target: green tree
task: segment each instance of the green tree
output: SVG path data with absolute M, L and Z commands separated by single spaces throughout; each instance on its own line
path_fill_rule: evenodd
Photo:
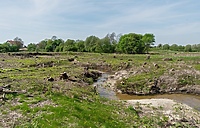
M 185 46 L 179 45 L 178 47 L 178 51 L 184 51 L 185 50 Z
M 0 44 L 0 51 L 1 53 L 10 52 L 18 52 L 19 51 L 19 47 L 16 45 L 10 45 L 12 44 L 5 42 L 7 43 Z
M 75 48 L 76 47 L 78 52 L 85 52 L 86 51 L 85 48 L 85 44 L 84 46 L 85 42 L 81 40 L 77 40 L 75 44 Z
M 109 37 L 106 36 L 106 37 L 97 41 L 96 47 L 95 51 L 101 53 L 113 53 L 115 48 L 113 46 L 111 41 Z
M 170 49 L 170 45 L 168 44 L 164 44 L 162 47 L 163 50 L 169 50 Z
M 145 45 L 143 41 L 142 42 L 142 37 L 144 37 L 140 34 L 130 33 L 128 34 L 126 34 L 120 37 L 119 43 L 117 45 L 117 51 L 123 53 L 133 54 L 137 53 L 141 54 L 139 53 L 144 53 L 145 49 Z
M 192 45 L 192 51 L 196 52 L 200 52 L 200 44 L 196 44 Z
M 10 44 L 8 43 L 2 43 L 4 44 L 0 44 L 0 52 L 3 53 L 11 51 L 10 50 Z
M 145 51 L 148 53 L 151 46 L 152 45 L 154 45 L 155 40 L 155 36 L 152 34 L 146 33 L 148 34 L 145 34 L 142 38 L 143 43 L 144 42 L 145 47 Z
M 68 39 L 64 44 L 63 52 L 64 51 L 77 51 L 77 49 L 75 45 L 75 41 L 70 39 Z
M 192 52 L 192 46 L 190 45 L 186 45 L 185 48 L 185 52 Z
M 108 38 L 109 39 L 111 44 L 116 43 L 117 42 L 116 38 L 117 40 L 117 37 L 115 33 L 114 32 L 110 34 L 108 33 L 105 38 Z
M 56 48 L 55 47 L 54 52 L 63 52 L 64 44 L 64 40 L 60 39 L 56 39 L 55 41 L 54 39 L 54 43 Z
M 47 44 L 47 40 L 43 40 L 37 44 L 36 52 L 37 51 L 45 51 L 45 48 Z
M 177 44 L 173 44 L 170 46 L 170 50 L 174 51 L 178 51 L 178 45 Z
M 55 47 L 54 48 L 53 41 L 49 39 L 47 42 L 47 45 L 45 47 L 45 51 L 48 52 L 53 52 Z
M 36 51 L 37 45 L 33 43 L 30 43 L 30 45 L 29 43 L 27 47 L 28 51 Z
M 86 38 L 85 43 L 85 50 L 88 52 L 95 52 L 97 42 L 100 40 L 98 37 L 94 36 L 90 36 Z

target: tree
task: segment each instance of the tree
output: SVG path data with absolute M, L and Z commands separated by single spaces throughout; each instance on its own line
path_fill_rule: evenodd
M 75 44 L 76 47 L 78 52 L 85 52 L 86 51 L 85 48 L 85 44 L 84 46 L 85 42 L 81 40 L 77 40 Z
M 30 45 L 29 43 L 27 47 L 28 51 L 36 51 L 37 45 L 33 43 L 30 43 Z
M 179 45 L 178 47 L 178 51 L 184 51 L 185 50 L 185 46 Z
M 47 44 L 47 40 L 43 40 L 37 44 L 36 52 L 37 51 L 45 51 L 45 48 Z
M 94 36 L 90 36 L 86 38 L 85 43 L 85 50 L 88 52 L 95 52 L 97 42 L 100 40 L 98 37 Z
M 59 46 L 58 45 L 54 51 L 55 52 L 63 52 L 64 44 L 65 43 L 60 43 Z
M 170 50 L 174 51 L 178 51 L 178 45 L 177 44 L 173 44 L 170 46 Z
M 117 51 L 123 53 L 133 54 L 137 53 L 141 54 L 139 53 L 144 53 L 145 45 L 143 41 L 142 42 L 142 37 L 144 37 L 140 34 L 131 33 L 127 34 L 126 34 L 120 37 L 119 43 L 117 45 Z
M 57 40 L 57 36 L 52 36 L 51 40 L 53 41 Z
M 54 44 L 53 46 L 53 42 L 50 38 L 47 42 L 47 45 L 45 47 L 45 51 L 48 52 L 53 52 L 55 48 Z
M 0 44 L 0 51 L 1 53 L 10 52 L 18 52 L 19 50 L 18 46 L 14 45 L 10 45 L 12 44 L 5 42 L 7 43 Z
M 163 50 L 169 50 L 170 47 L 169 44 L 164 44 L 162 47 Z
M 0 52 L 3 53 L 11 51 L 10 50 L 10 44 L 6 42 L 7 43 L 0 44 Z
M 116 38 L 117 38 L 115 33 L 114 32 L 110 34 L 108 33 L 105 38 L 108 38 L 111 44 L 114 43 L 118 42 L 117 41 Z
M 185 48 L 185 52 L 192 52 L 192 46 L 190 45 L 186 45 Z
M 159 48 L 162 48 L 162 44 L 158 44 L 157 47 L 157 48 L 161 49 Z
M 75 41 L 70 39 L 68 39 L 64 44 L 63 52 L 64 51 L 75 51 L 73 52 L 77 51 L 77 49 L 75 45 Z
M 153 45 L 154 45 L 155 40 L 155 36 L 152 34 L 146 33 L 148 34 L 145 34 L 142 38 L 143 43 L 144 41 L 145 48 L 145 50 L 148 54 L 150 46 Z
M 22 48 L 24 44 L 23 40 L 21 38 L 17 37 L 15 38 L 14 39 L 15 45 L 19 47 L 20 48 Z
M 104 53 L 110 53 L 114 52 L 114 47 L 112 46 L 112 42 L 111 42 L 109 37 L 106 36 L 106 37 L 97 41 L 95 52 Z
M 122 35 L 121 33 L 117 35 L 116 38 L 116 43 L 118 43 Z

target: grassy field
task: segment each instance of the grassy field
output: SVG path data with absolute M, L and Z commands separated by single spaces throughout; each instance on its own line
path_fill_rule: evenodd
M 178 83 L 176 88 L 186 85 L 200 85 L 199 75 L 198 73 L 194 74 L 197 76 L 190 75 L 200 70 L 200 66 L 199 53 L 185 53 L 163 52 L 155 53 L 150 55 L 150 59 L 146 59 L 148 55 L 105 54 L 93 53 L 76 53 L 68 52 L 66 53 L 52 53 L 41 55 L 13 54 L 0 54 L 0 80 L 1 84 L 0 86 L 11 85 L 8 91 L 14 91 L 15 93 L 6 94 L 6 97 L 0 99 L 0 127 L 28 127 L 32 128 L 63 127 L 80 127 L 105 128 L 110 127 L 115 128 L 140 127 L 164 127 L 168 122 L 168 118 L 161 114 L 156 116 L 151 115 L 139 116 L 139 112 L 123 102 L 119 101 L 114 101 L 100 97 L 94 94 L 94 90 L 91 84 L 95 81 L 92 72 L 102 71 L 111 73 L 111 74 L 121 70 L 128 70 L 132 73 L 129 78 L 118 81 L 117 88 L 122 90 L 125 94 L 127 91 L 136 92 L 148 93 L 151 85 L 155 78 L 162 78 L 163 75 L 174 77 Z M 159 85 L 161 89 L 168 89 L 169 84 L 165 81 Z M 64 72 L 66 72 L 69 78 L 65 80 L 60 79 L 60 73 Z M 173 58 L 169 61 L 162 61 L 166 58 Z M 86 76 L 84 72 L 89 72 L 90 76 Z M 186 73 L 181 72 L 183 69 L 187 70 Z M 48 79 L 53 77 L 53 82 Z M 89 71 L 85 71 L 86 67 L 88 67 Z

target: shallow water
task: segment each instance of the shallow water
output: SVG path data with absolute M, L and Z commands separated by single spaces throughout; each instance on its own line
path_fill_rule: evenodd
M 98 86 L 97 90 L 100 96 L 103 97 L 116 100 L 119 98 L 117 97 L 115 92 L 109 88 L 107 88 L 101 85 L 105 84 L 104 83 L 108 78 L 108 74 L 102 74 L 102 76 L 97 80 L 98 81 L 94 83 L 94 85 L 98 85 Z
M 150 99 L 157 99 L 162 98 L 171 99 L 176 101 L 180 103 L 186 104 L 191 107 L 200 111 L 200 95 L 196 95 L 182 94 L 163 94 L 147 96 L 128 95 L 126 94 L 118 94 L 109 88 L 104 87 L 103 85 L 108 78 L 108 74 L 103 74 L 102 77 L 99 78 L 97 82 L 94 83 L 94 85 L 97 85 L 98 83 L 98 88 L 97 90 L 100 96 L 111 99 L 118 100 L 129 100 Z

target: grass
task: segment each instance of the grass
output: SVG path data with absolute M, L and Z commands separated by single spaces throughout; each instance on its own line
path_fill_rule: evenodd
M 132 106 L 128 106 L 121 102 L 107 99 L 94 95 L 93 89 L 91 85 L 94 82 L 92 78 L 85 78 L 83 75 L 84 69 L 84 65 L 89 66 L 90 70 L 95 69 L 103 71 L 106 69 L 107 71 L 114 72 L 121 70 L 134 68 L 139 70 L 143 69 L 147 72 L 142 72 L 133 75 L 126 79 L 123 79 L 124 84 L 118 84 L 118 88 L 131 88 L 137 91 L 141 91 L 144 90 L 148 92 L 149 88 L 149 85 L 153 83 L 154 79 L 166 73 L 166 69 L 170 69 L 173 68 L 178 69 L 176 60 L 180 58 L 183 59 L 184 63 L 190 64 L 199 70 L 200 68 L 197 63 L 197 58 L 192 56 L 185 57 L 184 55 L 171 53 L 166 55 L 164 53 L 152 55 L 150 60 L 146 60 L 146 55 L 109 54 L 89 53 L 78 53 L 69 52 L 65 53 L 57 53 L 53 56 L 42 56 L 27 58 L 15 57 L 4 54 L 0 55 L 6 59 L 0 62 L 2 66 L 0 70 L 0 81 L 2 85 L 11 84 L 11 90 L 21 91 L 25 91 L 25 94 L 11 95 L 13 94 L 6 95 L 7 101 L 1 103 L 0 114 L 2 114 L 10 125 L 10 128 L 13 124 L 13 120 L 8 116 L 13 112 L 17 113 L 20 118 L 16 118 L 13 125 L 18 128 L 23 127 L 35 128 L 52 127 L 52 128 L 59 127 L 93 127 L 104 128 L 110 127 L 114 128 L 125 127 L 162 127 L 167 121 L 166 117 L 161 118 L 157 116 L 146 115 L 148 116 L 138 116 L 139 111 L 135 110 Z M 59 74 L 65 72 L 73 79 L 77 79 L 75 82 L 67 80 L 59 80 Z M 197 81 L 192 77 L 179 82 L 182 84 L 187 84 L 191 81 Z M 173 57 L 173 61 L 169 62 L 164 62 L 162 59 L 166 57 Z M 75 58 L 78 63 L 69 62 L 67 58 Z M 56 80 L 52 82 L 47 81 L 47 77 L 52 77 Z M 156 63 L 161 67 L 156 69 L 152 63 Z M 0 127 L 5 125 L 1 122 L 0 123 Z M 145 62 L 148 64 L 142 67 Z M 54 66 L 50 65 L 54 62 Z

